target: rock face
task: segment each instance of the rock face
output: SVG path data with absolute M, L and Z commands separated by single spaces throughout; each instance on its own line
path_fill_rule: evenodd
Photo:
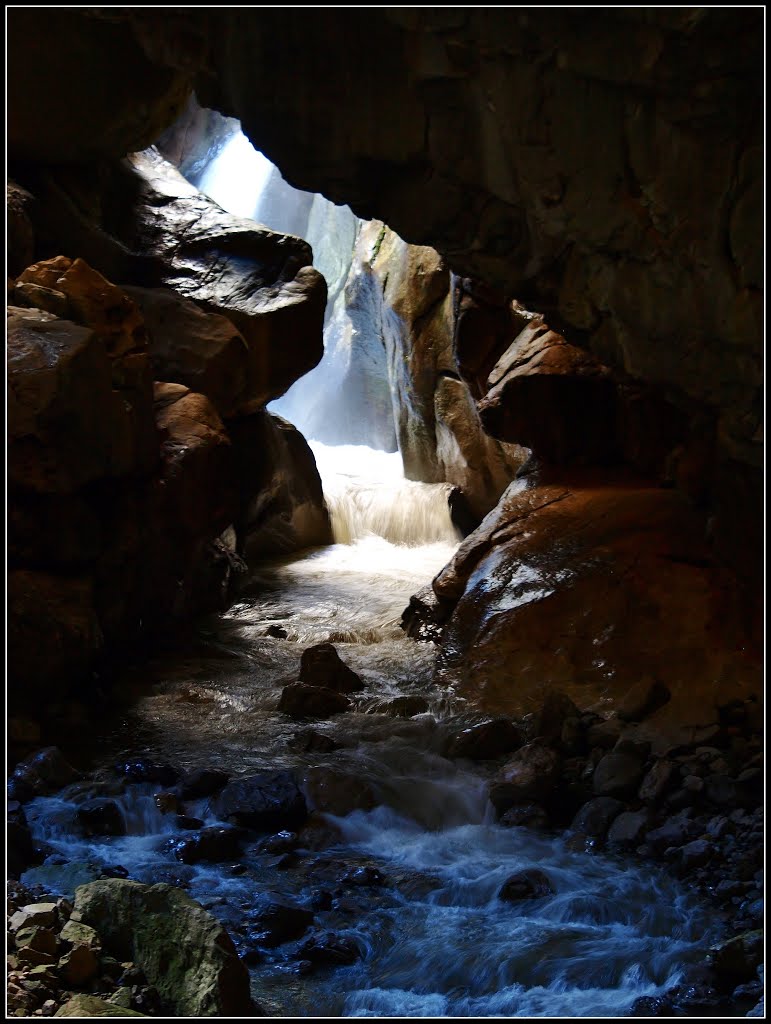
M 179 890 L 164 884 L 150 886 L 122 879 L 111 879 L 83 885 L 76 891 L 75 906 L 83 921 L 98 930 L 106 946 L 118 959 L 135 961 L 177 1016 L 203 1017 L 216 1016 L 251 1016 L 256 1012 L 249 993 L 249 976 L 224 928 L 198 904 Z
M 660 743 L 707 734 L 718 720 L 720 704 L 747 697 L 757 688 L 758 662 L 733 575 L 715 566 L 700 536 L 694 512 L 675 491 L 650 487 L 623 475 L 610 482 L 607 475 L 576 474 L 557 483 L 516 481 L 476 532 L 467 538 L 433 584 L 446 621 L 439 667 L 440 678 L 456 683 L 493 713 L 527 712 L 550 687 L 560 689 L 583 707 L 597 699 L 621 701 L 643 677 L 658 680 L 672 697 L 637 726 L 642 735 L 658 734 Z

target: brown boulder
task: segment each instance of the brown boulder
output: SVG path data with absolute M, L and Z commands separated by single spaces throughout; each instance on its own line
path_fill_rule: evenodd
M 470 727 L 450 737 L 445 750 L 445 756 L 452 758 L 467 758 L 473 760 L 484 760 L 496 758 L 504 754 L 515 750 L 524 744 L 524 736 L 519 728 L 507 718 L 501 718 Z
M 32 310 L 14 310 L 9 317 L 7 341 L 8 375 L 9 482 L 35 491 L 68 493 L 94 480 L 126 475 L 137 466 L 130 417 L 119 392 L 113 390 L 111 364 L 103 344 L 91 329 Z
M 237 415 L 250 396 L 246 395 L 247 381 L 247 345 L 240 333 L 226 317 L 204 311 L 195 303 L 166 288 L 145 288 L 125 286 L 124 290 L 134 301 L 141 311 L 147 331 L 149 351 L 155 379 L 181 384 L 208 397 L 222 417 Z
M 351 693 L 365 689 L 360 677 L 341 660 L 335 647 L 330 643 L 322 643 L 303 650 L 298 680 L 312 686 L 324 687 L 339 693 Z
M 34 254 L 34 230 L 29 215 L 30 207 L 34 201 L 32 196 L 27 190 L 8 179 L 7 184 L 7 273 L 13 276 L 17 275 L 32 262 Z

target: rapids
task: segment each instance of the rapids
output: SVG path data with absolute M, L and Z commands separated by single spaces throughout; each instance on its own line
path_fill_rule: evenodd
M 259 952 L 252 968 L 255 996 L 272 1016 L 624 1016 L 636 997 L 660 992 L 678 981 L 684 966 L 700 958 L 711 937 L 705 913 L 695 898 L 657 870 L 572 850 L 562 838 L 495 825 L 485 793 L 491 765 L 449 761 L 440 755 L 447 733 L 482 718 L 484 713 L 434 684 L 434 647 L 406 639 L 398 624 L 407 600 L 446 562 L 458 542 L 447 511 L 447 487 L 404 482 L 392 455 L 314 445 L 332 513 L 337 544 L 265 565 L 249 582 L 236 606 L 204 623 L 197 651 L 159 656 L 123 680 L 131 699 L 93 747 L 94 779 L 27 805 L 34 836 L 53 848 L 47 862 L 22 877 L 64 893 L 118 864 L 137 880 L 181 883 L 228 926 L 240 951 L 254 950 L 249 920 L 272 894 L 315 908 L 315 926 L 353 939 L 362 956 L 355 964 L 308 973 L 298 959 L 299 940 Z M 152 798 L 157 785 L 117 783 L 114 765 L 140 757 L 173 763 L 183 769 L 210 766 L 238 773 L 289 766 L 301 773 L 316 764 L 331 764 L 368 782 L 377 796 L 377 807 L 335 819 L 341 833 L 331 847 L 283 859 L 250 841 L 239 864 L 178 864 L 167 844 L 176 834 L 173 816 L 160 814 Z M 304 647 L 329 640 L 366 684 L 352 712 L 312 725 L 343 745 L 331 754 L 302 753 L 288 742 L 303 726 L 276 711 L 282 685 L 295 679 Z M 75 824 L 77 804 L 95 793 L 115 794 L 126 823 L 127 836 L 85 839 Z M 530 866 L 546 872 L 556 892 L 515 906 L 499 900 L 496 893 L 509 875 Z M 400 694 L 425 697 L 427 710 L 409 720 L 382 713 L 383 703 Z M 376 867 L 384 877 L 383 885 L 358 887 L 341 879 L 355 867 Z M 207 799 L 186 802 L 185 813 L 215 823 Z M 286 637 L 266 636 L 269 627 L 283 627 Z

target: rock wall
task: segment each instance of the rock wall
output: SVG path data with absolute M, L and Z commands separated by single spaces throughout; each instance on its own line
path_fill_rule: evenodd
M 54 172 L 37 172 L 40 195 L 9 186 L 12 203 L 25 218 L 11 243 L 17 264 L 32 251 L 46 251 L 69 237 L 104 265 L 146 270 L 120 289 L 82 258 L 56 256 L 26 267 L 9 285 L 8 354 L 9 393 L 9 659 L 12 705 L 51 709 L 118 657 L 143 641 L 163 641 L 194 614 L 224 605 L 246 558 L 265 550 L 265 534 L 283 551 L 332 540 L 313 455 L 297 431 L 264 413 L 264 402 L 282 392 L 301 370 L 303 345 L 310 363 L 320 355 L 325 288 L 322 277 L 310 268 L 307 245 L 228 216 L 195 191 L 168 166 L 153 156 L 102 170 L 132 184 L 115 204 L 83 209 L 72 200 L 49 217 L 57 196 L 66 195 Z M 281 343 L 295 338 L 294 358 L 289 361 Z

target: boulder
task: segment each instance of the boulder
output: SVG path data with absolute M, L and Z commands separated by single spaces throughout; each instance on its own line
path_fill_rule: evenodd
M 72 996 L 57 1010 L 54 1016 L 59 1017 L 110 1017 L 125 1016 L 146 1017 L 147 1015 L 126 1007 L 121 1006 L 110 1000 L 106 1000 L 97 996 L 80 993 Z
M 542 829 L 547 827 L 549 823 L 549 816 L 543 807 L 535 803 L 525 803 L 508 808 L 499 818 L 498 824 L 505 827 L 525 827 L 535 829 Z
M 214 795 L 226 785 L 230 778 L 230 773 L 217 769 L 195 769 L 184 775 L 178 784 L 178 796 L 183 800 L 197 799 Z
M 331 643 L 322 643 L 303 650 L 299 675 L 299 681 L 312 686 L 324 687 L 339 693 L 352 693 L 364 689 L 364 685 L 359 676 L 344 663 Z
M 429 703 L 425 698 L 418 695 L 401 695 L 381 704 L 376 707 L 377 712 L 386 714 L 402 718 L 411 718 L 429 711 Z
M 754 980 L 759 966 L 763 963 L 764 953 L 764 934 L 762 930 L 753 930 L 741 934 L 712 948 L 710 952 L 710 959 L 714 971 L 728 983 L 737 984 Z
M 262 946 L 275 947 L 285 942 L 300 938 L 312 924 L 314 919 L 313 912 L 288 901 L 277 899 L 260 908 L 256 915 L 249 919 L 254 926 L 253 938 Z
M 669 689 L 657 679 L 647 677 L 634 684 L 621 699 L 616 708 L 616 713 L 622 721 L 631 722 L 639 722 L 657 710 L 669 701 L 671 695 Z
M 337 769 L 320 766 L 309 768 L 304 781 L 304 789 L 309 808 L 316 811 L 342 816 L 356 810 L 370 810 L 376 806 L 377 800 L 371 785 L 364 779 Z
M 538 898 L 554 894 L 555 890 L 548 876 L 542 871 L 538 869 L 526 869 L 512 875 L 505 881 L 498 894 L 498 898 L 506 902 L 518 902 L 522 900 Z
M 115 801 L 103 798 L 93 798 L 82 803 L 77 810 L 77 820 L 87 835 L 119 836 L 126 834 L 126 825 L 123 813 Z
M 607 843 L 609 847 L 635 847 L 642 842 L 649 823 L 649 814 L 645 811 L 622 811 L 611 823 L 607 836 Z
M 297 955 L 316 964 L 335 966 L 350 965 L 363 955 L 355 939 L 347 936 L 341 936 L 331 932 L 322 932 L 314 935 L 302 944 Z
M 166 787 L 173 786 L 179 776 L 177 769 L 165 762 L 158 762 L 142 759 L 122 763 L 119 769 L 130 781 L 140 783 L 153 783 Z
M 28 191 L 9 179 L 7 185 L 7 273 L 12 276 L 16 276 L 33 261 L 34 251 L 34 231 L 29 214 L 30 208 L 34 201 L 32 196 Z
M 79 774 L 69 763 L 57 747 L 47 747 L 41 749 L 16 766 L 11 778 L 12 785 L 21 791 L 14 799 L 27 800 L 32 796 L 48 795 L 60 789 L 79 778 Z
M 291 684 L 283 688 L 278 709 L 291 717 L 296 719 L 311 718 L 325 718 L 348 711 L 352 706 L 350 700 L 343 694 L 327 688 L 298 682 Z
M 515 805 L 545 800 L 549 798 L 557 785 L 559 778 L 561 760 L 559 754 L 552 749 L 537 743 L 531 743 L 522 747 L 506 763 L 491 782 L 489 796 L 499 814 Z
M 486 760 L 493 759 L 515 750 L 523 745 L 525 737 L 519 728 L 507 718 L 499 718 L 491 721 L 472 726 L 450 737 L 445 749 L 445 756 L 452 758 L 466 758 L 472 760 Z
M 75 908 L 83 922 L 95 928 L 102 937 L 107 950 L 122 961 L 130 960 L 140 966 L 149 981 L 177 1016 L 203 1017 L 212 1016 L 252 1016 L 256 1012 L 249 993 L 249 977 L 246 968 L 239 960 L 232 942 L 222 925 L 183 892 L 163 884 L 149 886 L 126 880 L 110 879 L 79 887 L 75 895 Z
M 209 826 L 200 830 L 197 834 L 178 840 L 173 840 L 170 845 L 176 859 L 185 864 L 195 864 L 202 861 L 219 863 L 237 860 L 246 837 L 242 829 L 229 827 Z
M 579 719 L 581 713 L 569 696 L 559 691 L 550 691 L 546 696 L 532 723 L 532 735 L 541 739 L 547 743 L 552 743 L 561 739 L 564 724 L 569 719 Z
M 622 801 L 609 796 L 600 796 L 588 801 L 578 812 L 573 820 L 571 827 L 574 831 L 593 838 L 604 838 L 613 822 L 625 808 Z
M 232 322 L 220 314 L 207 312 L 196 303 L 166 288 L 143 288 L 127 285 L 124 290 L 135 302 L 143 316 L 148 337 L 148 349 L 155 379 L 181 384 L 193 391 L 205 395 L 223 418 L 234 416 L 247 409 L 252 398 L 247 392 L 248 376 L 248 350 L 246 342 Z
M 640 800 L 647 804 L 654 804 L 660 801 L 670 786 L 676 779 L 676 765 L 670 760 L 663 758 L 655 761 L 642 780 L 638 793 Z
M 18 800 L 9 800 L 7 804 L 6 853 L 6 870 L 10 878 L 18 879 L 25 869 L 35 861 L 35 855 L 31 832 L 23 809 Z
M 644 759 L 633 753 L 614 750 L 604 756 L 596 766 L 593 777 L 593 785 L 594 793 L 598 796 L 625 798 L 630 797 L 636 793 L 644 774 L 645 764 Z
M 210 803 L 212 811 L 220 818 L 241 826 L 265 832 L 275 828 L 291 828 L 303 822 L 307 816 L 307 807 L 294 775 L 286 770 L 232 779 Z

